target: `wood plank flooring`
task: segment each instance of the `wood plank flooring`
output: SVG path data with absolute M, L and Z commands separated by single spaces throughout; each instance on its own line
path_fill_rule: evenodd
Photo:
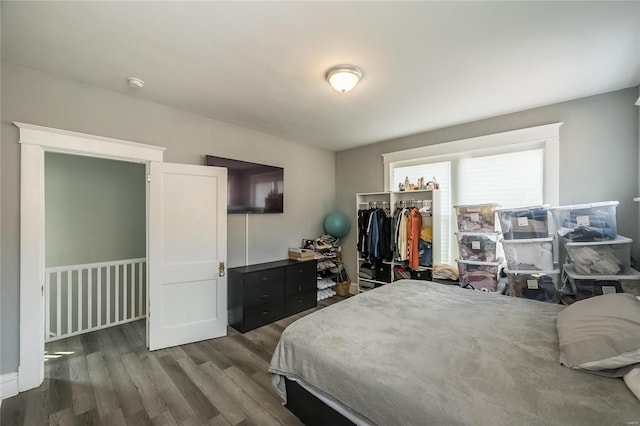
M 0 426 L 62 425 L 156 425 L 186 426 L 207 425 L 301 425 L 300 420 L 283 407 L 272 386 L 267 368 L 273 352 L 283 330 L 295 320 L 343 299 L 335 296 L 318 303 L 318 307 L 243 334 L 230 328 L 226 337 L 150 352 L 145 348 L 146 324 L 143 320 L 64 339 L 46 345 L 48 359 L 45 364 L 45 380 L 40 387 L 3 401 L 0 414 Z

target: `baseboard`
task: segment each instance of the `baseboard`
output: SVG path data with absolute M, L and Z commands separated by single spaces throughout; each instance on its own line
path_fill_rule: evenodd
M 18 382 L 18 374 L 19 373 L 15 372 L 0 375 L 0 400 L 8 398 L 17 395 L 19 391 Z

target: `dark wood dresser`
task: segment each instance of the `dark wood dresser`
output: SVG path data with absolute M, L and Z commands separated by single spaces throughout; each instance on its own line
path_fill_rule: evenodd
M 316 274 L 317 260 L 305 261 L 282 260 L 233 268 L 228 269 L 228 320 L 231 327 L 243 333 L 313 307 L 317 306 L 317 281 Z

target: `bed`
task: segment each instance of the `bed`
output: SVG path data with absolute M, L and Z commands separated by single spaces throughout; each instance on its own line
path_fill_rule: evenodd
M 640 423 L 640 402 L 620 378 L 606 378 L 560 366 L 556 317 L 562 306 L 417 280 L 402 280 L 350 298 L 309 315 L 290 325 L 283 333 L 274 353 L 270 366 L 273 384 L 283 401 L 287 404 L 287 388 L 305 391 L 353 423 L 367 425 L 514 425 L 623 425 Z M 313 416 L 306 415 L 305 423 L 313 423 Z

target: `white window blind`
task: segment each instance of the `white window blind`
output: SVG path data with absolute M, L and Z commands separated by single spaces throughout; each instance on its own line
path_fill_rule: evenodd
M 543 157 L 544 153 L 543 149 L 530 150 L 471 158 L 461 158 L 457 163 L 456 189 L 454 193 L 455 204 L 497 203 L 504 207 L 519 207 L 543 204 Z
M 391 191 L 398 191 L 400 182 L 404 184 L 406 178 L 415 185 L 422 176 L 425 182 L 435 179 L 439 184 L 441 197 L 441 206 L 440 210 L 441 220 L 441 234 L 438 239 L 440 243 L 439 249 L 442 263 L 451 264 L 451 251 L 450 236 L 452 232 L 451 227 L 451 214 L 452 210 L 451 203 L 451 162 L 447 162 L 431 163 L 393 168 L 393 178 L 391 181 Z

